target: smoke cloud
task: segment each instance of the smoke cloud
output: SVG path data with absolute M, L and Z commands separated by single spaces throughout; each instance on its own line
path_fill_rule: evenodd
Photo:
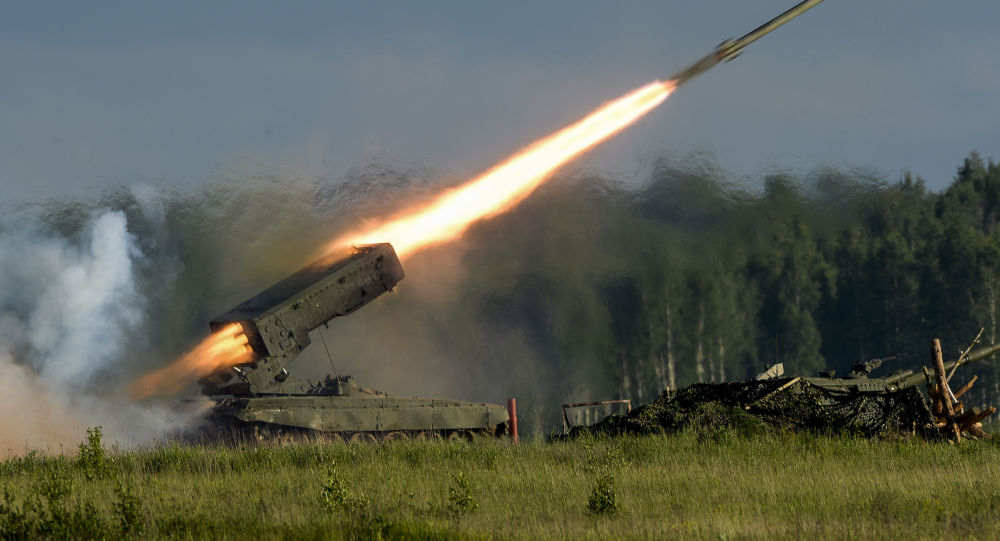
M 131 404 L 118 389 L 117 367 L 128 362 L 129 346 L 147 321 L 145 297 L 137 289 L 136 272 L 143 255 L 134 235 L 128 231 L 125 213 L 119 210 L 104 210 L 84 216 L 77 230 L 60 233 L 26 213 L 17 213 L 5 220 L 0 229 L 0 367 L 0 404 L 7 413 L 0 425 L 0 451 L 12 452 L 29 448 L 56 451 L 81 440 L 87 426 L 103 426 L 111 439 L 123 444 L 147 441 L 176 425 L 177 416 L 167 411 Z M 71 226 L 65 218 L 52 226 Z
M 40 239 L 33 250 L 26 245 L 17 247 L 1 246 L 5 254 L 26 254 L 22 260 L 31 272 L 21 276 L 42 284 L 23 284 L 41 288 L 40 295 L 28 321 L 28 361 L 45 378 L 63 386 L 79 381 L 89 381 L 91 377 L 121 355 L 126 333 L 133 332 L 142 319 L 142 298 L 137 294 L 133 277 L 133 259 L 139 256 L 132 236 L 127 232 L 124 214 L 120 212 L 107 212 L 95 218 L 88 227 L 82 246 L 70 246 L 57 239 Z M 20 289 L 17 284 L 12 284 L 14 290 Z

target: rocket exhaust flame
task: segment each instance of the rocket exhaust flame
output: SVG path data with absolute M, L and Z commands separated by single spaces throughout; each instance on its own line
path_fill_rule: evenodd
M 248 344 L 249 340 L 239 323 L 233 323 L 212 334 L 190 351 L 173 363 L 161 369 L 145 375 L 133 382 L 130 388 L 130 393 L 134 399 L 146 398 L 155 394 L 164 395 L 176 394 L 188 383 L 200 377 L 208 375 L 221 369 L 230 367 L 253 360 L 252 350 Z
M 548 179 L 555 170 L 633 123 L 666 99 L 675 87 L 672 81 L 655 81 L 602 106 L 580 121 L 532 144 L 505 161 L 459 187 L 451 190 L 421 208 L 412 209 L 393 220 L 341 236 L 327 246 L 327 251 L 342 250 L 350 245 L 390 242 L 401 258 L 427 246 L 448 241 L 460 236 L 473 222 L 504 212 L 523 200 Z

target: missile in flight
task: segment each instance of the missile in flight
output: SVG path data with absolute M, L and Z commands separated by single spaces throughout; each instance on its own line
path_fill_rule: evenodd
M 736 40 L 730 39 L 725 41 L 718 46 L 709 54 L 687 68 L 673 75 L 670 79 L 678 86 L 713 67 L 721 62 L 727 62 L 737 57 L 745 47 L 811 8 L 818 4 L 823 0 L 805 0 Z

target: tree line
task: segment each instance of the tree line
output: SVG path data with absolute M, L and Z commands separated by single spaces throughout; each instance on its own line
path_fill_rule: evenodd
M 955 357 L 983 327 L 984 343 L 1000 339 L 1000 227 L 1000 165 L 973 152 L 963 160 L 951 185 L 939 192 L 930 191 L 923 180 L 908 173 L 894 183 L 860 170 L 821 169 L 804 176 L 773 174 L 763 179 L 763 189 L 752 189 L 731 180 L 709 161 L 681 165 L 665 160 L 655 163 L 648 182 L 633 190 L 594 175 L 576 175 L 572 181 L 554 182 L 510 214 L 484 223 L 472 231 L 465 266 L 476 270 L 466 285 L 470 312 L 490 329 L 515 327 L 550 366 L 556 388 L 565 394 L 584 387 L 590 395 L 620 395 L 646 403 L 665 387 L 749 377 L 780 361 L 788 373 L 810 375 L 829 367 L 843 374 L 854 360 L 898 356 L 887 368 L 927 365 L 929 339 L 941 337 L 947 356 Z M 975 372 L 988 376 L 977 400 L 998 402 L 1000 375 L 996 361 L 977 366 Z

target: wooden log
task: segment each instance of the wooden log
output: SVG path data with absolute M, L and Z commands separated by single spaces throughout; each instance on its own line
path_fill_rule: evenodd
M 974 375 L 970 380 L 957 391 L 955 393 L 956 398 L 960 397 L 971 389 L 976 380 L 977 380 L 978 376 Z
M 961 426 L 966 424 L 970 425 L 978 421 L 970 420 L 981 414 L 981 410 L 977 407 L 973 407 L 969 411 L 965 413 L 960 415 L 956 415 L 956 422 Z
M 957 418 L 956 421 L 961 426 L 963 430 L 967 430 L 975 424 L 978 423 L 996 412 L 996 408 L 991 406 L 985 410 L 981 411 L 977 408 L 973 408 L 965 414 Z
M 949 393 L 945 371 L 943 364 L 943 357 L 939 339 L 935 338 L 931 342 L 930 348 L 936 380 L 941 391 L 941 401 L 944 405 L 944 411 L 946 415 L 948 425 L 945 430 L 946 434 L 957 442 L 961 441 L 961 432 L 958 425 L 955 422 L 955 417 L 951 402 L 948 398 Z
M 973 435 L 982 439 L 987 439 L 991 436 L 979 427 L 973 426 L 968 429 L 969 433 Z
M 937 417 L 943 415 L 944 408 L 940 398 L 940 393 L 938 385 L 935 383 L 930 383 L 928 386 L 929 395 L 931 403 L 931 412 Z

